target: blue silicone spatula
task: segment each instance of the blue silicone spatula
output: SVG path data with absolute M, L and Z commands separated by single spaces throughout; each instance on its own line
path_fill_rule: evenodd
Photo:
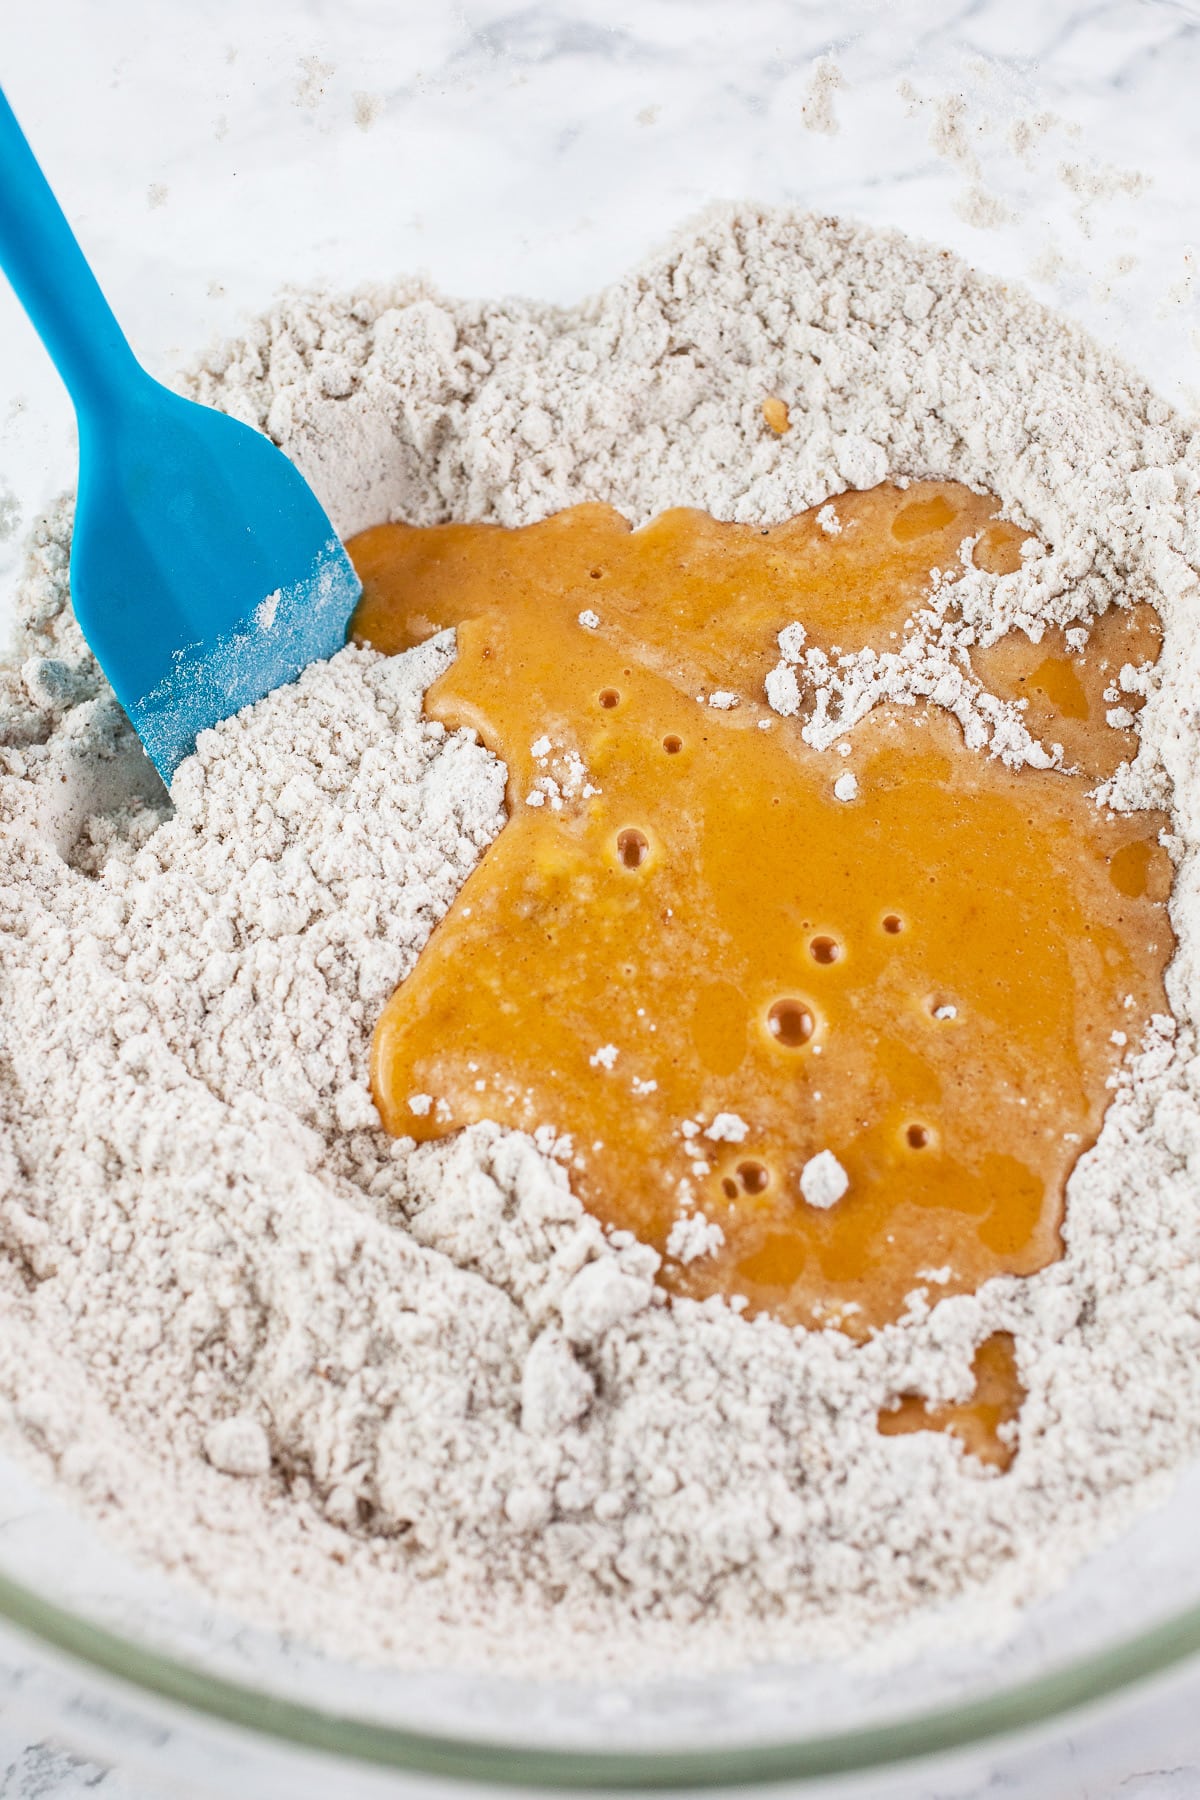
M 72 603 L 84 635 L 164 781 L 194 747 L 197 734 L 297 676 L 310 661 L 332 655 L 343 643 L 360 582 L 322 507 L 299 472 L 267 438 L 238 421 L 178 396 L 149 376 L 134 357 L 4 96 L 0 92 L 0 263 L 69 390 L 77 414 L 80 468 L 70 570 Z

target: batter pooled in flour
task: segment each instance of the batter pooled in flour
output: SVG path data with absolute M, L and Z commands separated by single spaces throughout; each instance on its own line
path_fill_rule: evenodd
M 1022 713 L 981 688 L 957 629 L 956 582 L 966 569 L 1019 570 L 1022 535 L 995 520 L 995 502 L 948 483 L 844 495 L 833 534 L 812 510 L 775 528 L 717 523 L 697 511 L 670 510 L 635 532 L 611 508 L 580 506 L 513 533 L 489 525 L 381 526 L 350 541 L 364 587 L 351 632 L 392 653 L 456 626 L 457 660 L 426 698 L 428 717 L 474 730 L 508 767 L 508 824 L 385 1009 L 376 1033 L 372 1087 L 388 1130 L 429 1142 L 482 1119 L 568 1139 L 571 1188 L 604 1223 L 654 1247 L 673 1293 L 724 1296 L 797 1325 L 837 1324 L 858 1338 L 899 1316 L 932 1270 L 943 1296 L 973 1291 L 996 1274 L 1030 1274 L 1058 1257 L 1066 1177 L 1098 1134 L 1114 1075 L 1165 1003 L 1160 977 L 1172 947 L 1165 905 L 1171 879 L 1160 811 L 1114 815 L 1089 797 L 1089 775 L 1025 733 Z M 909 664 L 950 661 L 959 706 L 989 709 L 1025 767 L 970 749 L 949 707 L 879 705 L 825 750 L 812 747 L 813 676 L 854 653 Z M 1086 769 L 1112 757 L 1103 689 L 1129 659 L 1130 639 L 1115 610 L 1057 663 L 1057 687 L 1040 663 L 1031 678 L 1069 702 Z
M 812 507 L 835 542 L 849 491 L 930 479 L 989 493 L 1034 545 L 1009 574 L 967 567 L 955 584 L 956 627 L 976 669 L 1015 629 L 1027 650 L 986 679 L 996 711 L 965 690 L 947 646 L 807 663 L 715 670 L 705 695 L 789 693 L 786 670 L 804 676 L 804 730 L 852 808 L 865 770 L 836 746 L 879 703 L 951 711 L 974 752 L 1026 763 L 1062 707 L 1061 669 L 1117 617 L 1162 616 L 1162 650 L 1114 665 L 1101 696 L 1123 756 L 1087 778 L 1133 840 L 1163 808 L 1174 875 L 1166 1010 L 1121 1047 L 1102 1130 L 1070 1174 L 1060 1261 L 944 1298 L 932 1264 L 901 1312 L 863 1341 L 664 1292 L 659 1250 L 592 1217 L 572 1193 L 558 1133 L 475 1124 L 439 1143 L 384 1133 L 368 1087 L 373 1025 L 504 824 L 505 768 L 471 734 L 424 717 L 425 692 L 454 666 L 449 632 L 395 657 L 352 647 L 202 739 L 166 797 L 154 788 L 69 614 L 67 507 L 41 527 L 23 592 L 19 656 L 0 679 L 0 1444 L 80 1501 L 120 1542 L 246 1616 L 366 1658 L 587 1675 L 820 1655 L 892 1641 L 950 1600 L 965 1631 L 1046 1590 L 1135 1514 L 1200 1446 L 1200 1082 L 1197 963 L 1200 444 L 1168 407 L 1102 350 L 1021 294 L 901 237 L 802 216 L 742 209 L 715 212 L 635 274 L 578 310 L 449 301 L 420 286 L 287 302 L 193 377 L 189 390 L 266 429 L 299 461 L 345 537 L 385 519 L 526 525 L 584 501 L 614 507 L 636 527 L 678 504 L 770 529 Z M 879 1419 L 947 1421 L 989 1373 L 982 1346 L 1009 1342 L 1024 1400 L 1013 1468 L 988 1467 L 947 1430 L 880 1431 Z M 801 1203 L 836 1217 L 841 1182 L 817 1156 Z M 764 396 L 786 405 L 783 431 L 763 418 Z

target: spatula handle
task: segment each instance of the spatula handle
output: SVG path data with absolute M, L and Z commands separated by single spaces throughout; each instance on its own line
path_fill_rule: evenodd
M 82 418 L 121 399 L 144 376 L 4 96 L 0 90 L 0 264 L 59 371 Z

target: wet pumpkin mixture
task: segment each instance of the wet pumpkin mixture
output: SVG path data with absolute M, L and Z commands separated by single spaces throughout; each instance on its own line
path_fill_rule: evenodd
M 385 525 L 359 535 L 348 547 L 365 584 L 353 634 L 387 653 L 456 627 L 458 658 L 427 694 L 426 714 L 450 728 L 469 727 L 508 765 L 508 821 L 384 1011 L 374 1041 L 373 1091 L 387 1130 L 428 1141 L 482 1120 L 570 1137 L 570 1184 L 592 1213 L 664 1253 L 664 1283 L 677 1294 L 743 1296 L 749 1311 L 862 1336 L 899 1316 L 915 1289 L 932 1299 L 976 1289 L 992 1275 L 1034 1273 L 1060 1256 L 1065 1181 L 1100 1129 L 1113 1076 L 1164 1002 L 1170 863 L 1157 841 L 1162 815 L 1106 813 L 1089 791 L 1137 748 L 1127 715 L 1107 723 L 1118 670 L 1158 656 L 1157 620 L 1147 607 L 1111 612 L 1084 633 L 1048 631 L 1037 646 L 1017 632 L 971 658 L 976 676 L 997 696 L 1020 701 L 1031 733 L 1063 745 L 1066 770 L 1011 769 L 966 745 L 956 720 L 936 707 L 879 707 L 848 734 L 849 755 L 814 750 L 763 698 L 781 632 L 795 622 L 828 655 L 900 646 L 938 571 L 953 581 L 967 537 L 978 565 L 1000 574 L 1018 567 L 1023 533 L 996 518 L 997 502 L 950 483 L 842 495 L 832 534 L 814 510 L 766 530 L 676 508 L 636 531 L 611 507 L 581 504 L 530 527 Z M 953 1429 L 983 1458 L 1004 1465 L 1021 1394 L 1011 1340 L 999 1335 L 980 1348 L 975 1399 L 947 1409 L 907 1396 L 880 1417 L 882 1430 Z

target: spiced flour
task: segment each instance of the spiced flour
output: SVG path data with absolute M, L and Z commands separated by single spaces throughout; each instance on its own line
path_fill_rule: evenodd
M 449 301 L 420 287 L 290 300 L 191 378 L 189 391 L 270 432 L 312 479 L 343 535 L 388 517 L 526 522 L 582 499 L 610 501 L 638 523 L 671 504 L 767 522 L 819 503 L 883 479 L 937 475 L 989 489 L 1049 547 L 1009 577 L 963 574 L 953 615 L 936 592 L 893 659 L 821 668 L 787 632 L 773 686 L 781 714 L 811 688 L 813 730 L 853 775 L 853 722 L 881 697 L 950 706 L 981 753 L 1053 764 L 1062 754 L 1029 738 L 1016 708 L 989 707 L 970 671 L 971 643 L 1052 620 L 1080 628 L 1109 605 L 1151 600 L 1167 626 L 1160 664 L 1121 672 L 1122 692 L 1145 692 L 1140 751 L 1103 796 L 1119 807 L 1172 806 L 1177 953 L 1167 981 L 1173 1011 L 1130 1056 L 1098 1143 L 1073 1173 L 1062 1262 L 939 1304 L 934 1271 L 901 1322 L 859 1347 L 836 1331 L 798 1332 L 720 1303 L 667 1302 L 648 1248 L 604 1233 L 575 1203 L 554 1128 L 531 1139 L 482 1126 L 420 1150 L 380 1132 L 366 1082 L 374 1019 L 503 820 L 503 768 L 473 740 L 422 720 L 422 692 L 454 653 L 449 638 L 394 659 L 351 648 L 202 739 L 165 800 L 82 644 L 67 604 L 68 507 L 39 527 L 22 593 L 18 658 L 3 672 L 0 765 L 0 1443 L 77 1496 L 141 1557 L 184 1573 L 237 1611 L 364 1657 L 588 1674 L 840 1652 L 964 1595 L 988 1618 L 1053 1586 L 1200 1449 L 1200 1090 L 1197 901 L 1200 450 L 1163 401 L 1065 322 L 942 253 L 887 234 L 785 213 L 720 210 L 635 274 L 578 310 Z M 1019 1454 L 1007 1475 L 987 1473 L 945 1436 L 880 1437 L 875 1416 L 900 1391 L 966 1398 L 976 1345 L 997 1329 L 1013 1333 L 1024 1387 Z M 761 420 L 764 395 L 784 396 L 793 425 L 780 439 Z

